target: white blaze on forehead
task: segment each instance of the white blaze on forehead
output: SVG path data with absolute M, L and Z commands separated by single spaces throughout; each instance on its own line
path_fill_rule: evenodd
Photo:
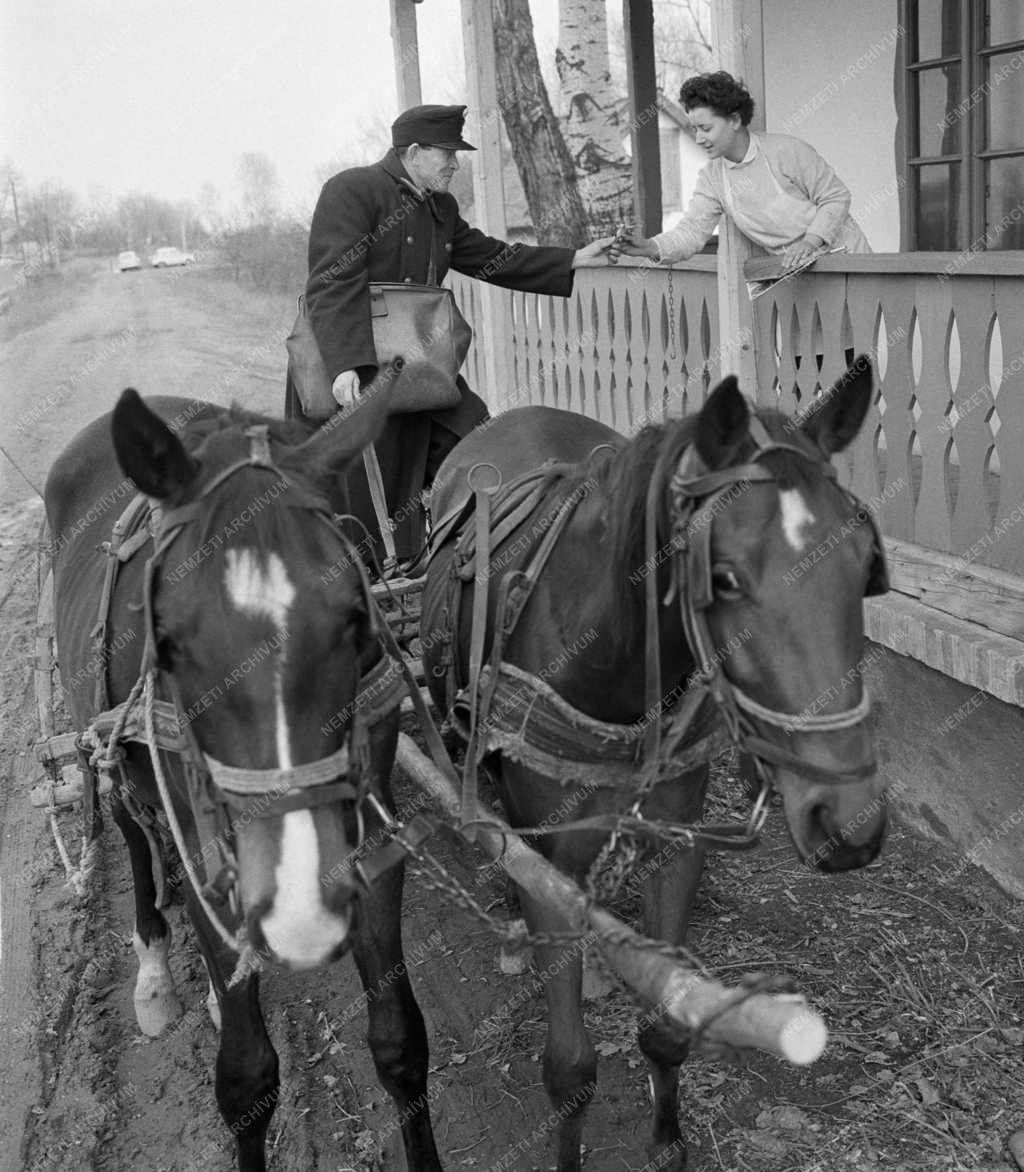
M 802 552 L 807 542 L 806 530 L 814 523 L 815 517 L 810 511 L 801 493 L 795 489 L 780 490 L 781 522 L 784 535 L 790 546 L 797 552 Z
M 349 921 L 328 911 L 322 901 L 318 839 L 312 814 L 308 809 L 287 812 L 283 818 L 279 860 L 275 870 L 275 891 L 273 904 L 261 925 L 266 942 L 280 960 L 298 969 L 318 965 L 346 939 Z M 264 562 L 255 550 L 227 550 L 226 588 L 233 605 L 244 614 L 268 618 L 275 627 L 276 660 L 274 676 L 278 767 L 284 769 L 293 767 L 283 694 L 282 669 L 288 634 L 287 618 L 296 594 L 281 558 L 271 552 Z
M 344 941 L 348 928 L 348 919 L 330 913 L 322 902 L 322 889 L 319 879 L 319 846 L 312 814 L 309 810 L 297 810 L 284 814 L 280 858 L 275 874 L 276 891 L 272 908 L 262 921 L 261 927 L 267 943 L 280 960 L 296 968 L 309 968 L 322 962 Z
M 287 616 L 296 594 L 281 558 L 273 552 L 268 555 L 265 563 L 254 549 L 230 549 L 226 555 L 225 585 L 229 597 L 236 608 L 245 615 L 267 617 L 276 627 L 274 644 L 277 654 L 274 676 L 278 767 L 291 768 L 290 746 L 283 695 L 282 668 L 288 635 Z

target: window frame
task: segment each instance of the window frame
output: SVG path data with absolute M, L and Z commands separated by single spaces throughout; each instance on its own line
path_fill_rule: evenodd
M 1024 158 L 1024 147 L 989 149 L 985 144 L 989 90 L 982 91 L 989 58 L 1003 54 L 1024 53 L 1024 39 L 986 46 L 988 4 L 959 0 L 960 20 L 960 42 L 955 52 L 916 61 L 919 0 L 899 0 L 899 36 L 896 58 L 896 108 L 904 114 L 898 121 L 896 141 L 897 167 L 905 195 L 901 203 L 901 251 L 939 251 L 919 248 L 920 210 L 918 175 L 924 166 L 943 163 L 959 165 L 961 180 L 956 216 L 957 238 L 956 250 L 995 251 L 1021 251 L 988 248 L 986 210 L 989 193 L 987 175 L 990 161 L 1002 158 Z M 941 155 L 911 154 L 911 145 L 920 150 L 920 120 L 918 75 L 945 65 L 960 65 L 960 104 L 971 103 L 960 120 L 960 147 L 956 153 Z

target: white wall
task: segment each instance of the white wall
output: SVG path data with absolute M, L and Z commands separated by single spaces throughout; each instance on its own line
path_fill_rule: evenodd
M 830 0 L 763 0 L 766 129 L 770 132 L 791 134 L 808 142 L 827 159 L 853 194 L 852 211 L 875 251 L 899 251 L 899 196 L 895 158 L 896 116 L 893 85 L 898 21 L 896 0 L 858 0 L 841 4 Z

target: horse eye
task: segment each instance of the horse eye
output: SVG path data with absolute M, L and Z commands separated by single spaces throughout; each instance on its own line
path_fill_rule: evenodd
M 712 571 L 712 584 L 715 597 L 727 601 L 734 601 L 742 596 L 742 588 L 736 573 L 728 567 L 714 567 Z

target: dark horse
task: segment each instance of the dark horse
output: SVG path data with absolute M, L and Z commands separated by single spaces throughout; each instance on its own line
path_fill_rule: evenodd
M 87 426 L 56 460 L 44 492 L 54 546 L 56 633 L 65 696 L 76 729 L 85 730 L 99 713 L 125 700 L 151 664 L 164 701 L 175 707 L 186 745 L 182 754 L 161 753 L 171 802 L 183 832 L 183 861 L 194 866 L 202 895 L 185 883 L 186 900 L 208 971 L 221 1031 L 215 1093 L 223 1117 L 237 1138 L 239 1168 L 248 1172 L 265 1169 L 265 1135 L 278 1098 L 278 1062 L 259 1009 L 259 978 L 230 945 L 237 929 L 239 949 L 300 969 L 328 963 L 351 948 L 368 1000 L 368 1039 L 381 1081 L 396 1103 L 410 1168 L 439 1170 L 426 1096 L 428 1056 L 425 1028 L 403 964 L 400 924 L 403 871 L 376 802 L 390 806 L 389 779 L 397 735 L 398 707 L 368 718 L 356 690 L 382 659 L 365 575 L 352 544 L 335 525 L 344 471 L 384 423 L 385 397 L 362 407 L 340 426 L 277 421 L 188 399 L 154 398 L 148 407 L 134 391 L 125 391 L 112 413 Z M 141 1028 L 154 1036 L 180 1013 L 166 962 L 170 933 L 157 902 L 145 812 L 161 805 L 159 775 L 144 744 L 125 740 L 110 807 L 129 847 L 136 899 L 135 947 L 141 965 L 134 999 Z M 141 525 L 100 551 L 134 485 L 149 499 L 138 503 Z
M 732 377 L 721 382 L 698 414 L 644 429 L 631 441 L 587 418 L 546 407 L 513 409 L 459 443 L 439 472 L 432 496 L 432 514 L 443 521 L 423 592 L 424 664 L 435 701 L 441 708 L 468 681 L 474 578 L 458 573 L 457 538 L 445 534 L 443 519 L 459 515 L 473 466 L 492 465 L 504 483 L 554 460 L 546 494 L 491 550 L 485 657 L 489 655 L 500 578 L 529 564 L 555 516 L 572 510 L 506 643 L 502 661 L 544 680 L 569 705 L 594 720 L 619 725 L 650 723 L 645 588 L 650 574 L 657 575 L 651 630 L 661 664 L 654 699 L 679 695 L 697 667 L 725 666 L 718 683 L 740 702 L 745 748 L 762 760 L 782 798 L 789 832 L 800 857 L 827 873 L 862 867 L 879 854 L 886 820 L 857 663 L 863 644 L 862 595 L 884 587 L 884 569 L 874 525 L 834 480 L 828 457 L 848 446 L 863 422 L 873 388 L 870 363 L 860 358 L 801 424 L 766 410 L 753 415 Z M 584 1114 L 596 1081 L 596 1057 L 581 1016 L 581 965 L 578 949 L 566 944 L 538 948 L 537 967 L 547 975 L 548 1032 L 543 1063 L 544 1082 L 559 1122 L 556 1165 L 561 1172 L 578 1170 Z M 579 774 L 560 783 L 525 765 L 523 752 L 499 752 L 492 758 L 506 812 L 513 826 L 534 827 L 628 810 L 636 791 L 636 778 L 619 789 L 588 786 Z M 688 1043 L 655 1016 L 640 1027 L 639 1044 L 651 1072 L 654 1109 L 651 1155 L 659 1168 L 683 1169 L 686 1158 L 678 1122 L 677 1079 Z M 704 860 L 700 845 L 673 852 L 662 866 L 645 867 L 643 929 L 649 937 L 682 944 Z M 694 825 L 703 810 L 709 768 L 703 763 L 654 784 L 642 804 L 643 817 Z M 536 840 L 551 862 L 582 883 L 609 834 L 606 828 L 555 832 Z M 527 924 L 535 933 L 567 929 L 557 914 L 522 895 Z M 680 498 L 694 509 L 684 533 L 678 516 Z M 637 865 L 652 858 L 659 844 L 645 841 Z

